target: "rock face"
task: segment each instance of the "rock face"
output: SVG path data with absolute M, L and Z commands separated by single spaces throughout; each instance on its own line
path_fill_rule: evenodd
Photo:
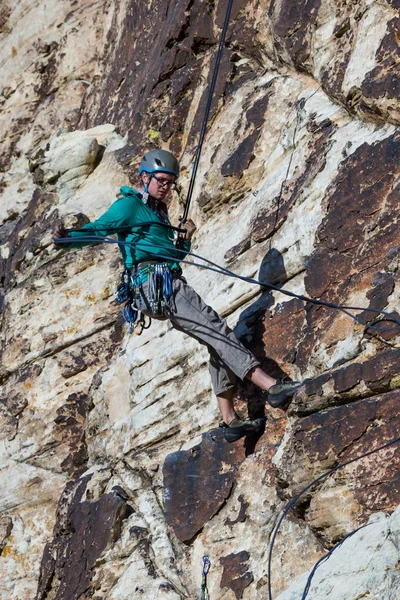
M 97 245 L 67 252 L 52 245 L 51 236 L 58 221 L 75 228 L 101 215 L 118 195 L 120 185 L 137 185 L 137 165 L 144 149 L 162 147 L 178 154 L 183 170 L 171 207 L 171 220 L 178 222 L 189 180 L 226 3 L 195 0 L 137 2 L 109 0 L 102 3 L 19 2 L 17 6 L 6 0 L 0 9 L 1 100 L 0 219 L 0 302 L 2 310 L 0 385 L 0 592 L 1 600 L 179 599 L 199 597 L 202 557 L 208 553 L 212 565 L 206 581 L 212 599 L 267 599 L 269 582 L 275 599 L 300 600 L 312 566 L 348 533 L 367 525 L 345 540 L 314 573 L 307 598 L 338 600 L 366 597 L 394 600 L 399 588 L 399 450 L 398 437 L 400 373 L 399 327 L 373 310 L 399 315 L 399 151 L 399 1 L 235 0 L 195 187 L 191 216 L 198 225 L 193 251 L 237 273 L 279 286 L 274 290 L 185 265 L 187 281 L 223 316 L 270 374 L 308 380 L 286 411 L 270 409 L 256 387 L 239 382 L 235 404 L 239 414 L 267 418 L 264 434 L 228 445 L 218 426 L 219 414 L 207 371 L 207 350 L 171 328 L 168 322 L 156 322 L 139 337 L 128 334 L 113 295 L 122 264 L 116 245 Z M 306 490 L 283 522 L 276 537 L 268 582 L 268 553 L 271 536 L 282 508 L 312 481 L 342 463 L 349 463 Z M 357 323 L 345 312 L 311 304 L 285 295 L 284 291 L 351 307 Z M 349 461 L 382 446 L 387 447 L 356 462 Z
M 307 586 L 307 577 L 303 577 L 285 592 L 278 596 L 278 600 L 294 600 L 298 598 L 308 589 L 307 597 L 311 600 L 323 597 L 330 597 L 340 600 L 351 598 L 373 597 L 386 598 L 395 597 L 400 583 L 399 574 L 396 564 L 399 548 L 399 508 L 389 518 L 381 513 L 376 513 L 370 521 L 340 545 L 333 549 L 325 561 L 320 563 Z M 348 565 L 347 570 L 342 569 L 344 564 Z M 379 565 L 379 568 L 371 568 L 371 565 Z

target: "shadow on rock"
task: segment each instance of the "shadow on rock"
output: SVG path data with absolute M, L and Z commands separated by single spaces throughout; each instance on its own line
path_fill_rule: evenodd
M 268 316 L 267 312 L 274 304 L 273 292 L 266 289 L 257 300 L 243 311 L 234 330 L 236 336 L 255 356 L 259 361 L 262 369 L 274 378 L 280 378 L 287 375 L 280 367 L 273 357 L 268 355 Z M 287 279 L 287 275 L 282 254 L 276 248 L 271 248 L 267 253 L 261 263 L 258 276 L 259 282 L 276 285 L 283 284 Z M 253 419 L 265 416 L 265 398 L 260 393 L 256 386 L 246 380 L 238 383 L 237 394 L 238 404 L 247 403 L 249 417 Z M 254 436 L 246 442 L 248 455 L 255 449 Z M 283 337 L 286 331 L 281 331 Z

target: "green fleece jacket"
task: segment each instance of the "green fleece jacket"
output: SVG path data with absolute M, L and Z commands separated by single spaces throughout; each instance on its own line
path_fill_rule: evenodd
M 173 231 L 158 224 L 163 222 L 158 216 L 148 205 L 143 202 L 141 193 L 129 187 L 125 186 L 120 189 L 122 197 L 115 201 L 110 207 L 99 219 L 83 226 L 81 231 L 69 232 L 68 237 L 77 238 L 84 236 L 108 236 L 115 233 L 115 228 L 122 227 L 132 227 L 132 230 L 117 232 L 118 240 L 135 244 L 131 246 L 119 245 L 125 266 L 128 270 L 140 262 L 157 259 L 157 255 L 163 255 L 159 262 L 168 262 L 171 268 L 179 267 L 179 260 L 184 259 L 192 244 L 188 241 L 183 243 L 180 251 L 175 247 Z M 94 242 L 83 242 L 76 241 L 66 244 L 66 248 L 77 248 L 89 245 Z M 140 226 L 143 222 L 152 222 L 152 224 Z

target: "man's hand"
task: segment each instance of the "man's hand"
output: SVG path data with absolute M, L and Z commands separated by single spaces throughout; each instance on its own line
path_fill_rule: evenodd
M 58 238 L 64 238 L 68 237 L 68 233 L 67 232 L 63 226 L 62 223 L 58 223 L 54 232 L 53 237 L 53 242 L 56 246 L 58 243 Z
M 181 228 L 185 230 L 187 232 L 184 234 L 182 234 L 182 238 L 186 241 L 190 241 L 191 240 L 193 235 L 196 230 L 196 226 L 192 220 L 191 219 L 187 219 L 182 222 L 181 227 Z

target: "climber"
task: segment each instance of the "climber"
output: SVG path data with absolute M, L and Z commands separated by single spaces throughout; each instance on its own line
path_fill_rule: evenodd
M 191 336 L 207 347 L 210 355 L 209 369 L 213 388 L 217 397 L 223 421 L 224 435 L 227 442 L 233 442 L 249 434 L 257 433 L 263 430 L 265 419 L 242 419 L 235 413 L 233 399 L 236 377 L 249 380 L 258 386 L 266 396 L 269 404 L 274 408 L 283 406 L 300 386 L 299 382 L 275 379 L 262 370 L 258 361 L 238 340 L 226 323 L 211 307 L 207 306 L 196 292 L 186 282 L 178 263 L 191 248 L 191 240 L 197 228 L 191 219 L 184 220 L 181 225 L 183 233 L 176 244 L 169 228 L 168 209 L 171 199 L 171 190 L 179 175 L 179 162 L 170 152 L 163 150 L 154 150 L 145 154 L 140 163 L 139 174 L 141 185 L 141 191 L 128 187 L 122 187 L 120 196 L 100 218 L 83 226 L 80 230 L 67 232 L 60 223 L 56 230 L 52 241 L 60 246 L 62 238 L 78 238 L 72 242 L 62 245 L 71 248 L 83 247 L 94 241 L 79 241 L 79 237 L 87 235 L 106 236 L 118 229 L 118 240 L 127 245 L 119 245 L 137 307 L 148 317 L 161 320 L 169 319 L 174 328 Z M 164 256 L 157 260 L 157 254 Z

